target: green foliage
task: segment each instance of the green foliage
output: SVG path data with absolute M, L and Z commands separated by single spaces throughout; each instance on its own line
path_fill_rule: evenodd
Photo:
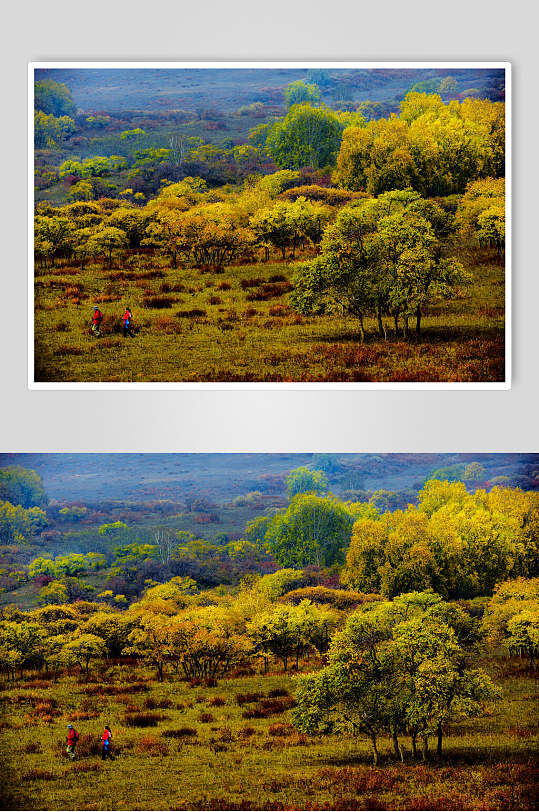
M 321 94 L 320 89 L 314 84 L 306 83 L 300 79 L 284 87 L 285 100 L 287 108 L 291 108 L 295 104 L 307 103 L 315 106 L 320 102 Z
M 7 501 L 5 502 L 0 502 L 0 540 L 3 544 L 22 543 L 30 542 L 32 536 L 38 533 L 47 526 L 48 521 L 45 512 L 37 507 L 25 509 L 19 505 L 14 505 Z
M 73 117 L 76 113 L 76 107 L 74 103 L 70 89 L 64 83 L 60 83 L 46 79 L 34 83 L 34 108 L 47 114 L 51 114 L 57 117 L 66 116 Z
M 481 177 L 503 175 L 504 131 L 504 104 L 467 99 L 461 103 L 453 101 L 445 105 L 439 95 L 413 91 L 401 102 L 401 115 L 369 122 L 364 126 L 350 126 L 344 131 L 334 177 L 338 185 L 357 191 L 363 190 L 375 195 L 385 191 L 412 187 L 426 197 L 464 192 L 467 184 Z
M 441 214 L 435 205 L 426 205 L 413 190 L 383 194 L 378 199 L 359 202 L 342 208 L 334 223 L 326 228 L 321 244 L 321 255 L 314 260 L 300 264 L 295 275 L 291 305 L 299 313 L 347 312 L 358 318 L 362 340 L 364 336 L 364 318 L 372 314 L 377 317 L 379 334 L 386 338 L 387 330 L 382 316 L 392 314 L 397 336 L 399 318 L 403 316 L 405 337 L 409 316 L 416 316 L 416 332 L 420 331 L 422 310 L 429 302 L 451 297 L 469 278 L 461 264 L 453 257 L 444 257 L 435 232 Z
M 47 499 L 41 477 L 33 470 L 24 468 L 20 466 L 10 466 L 0 469 L 0 501 L 8 501 L 15 505 L 20 505 L 24 508 L 37 507 L 44 507 L 47 503 Z
M 342 579 L 345 584 L 364 591 L 380 591 L 389 597 L 413 590 L 434 589 L 442 595 L 454 598 L 469 598 L 492 593 L 497 583 L 511 577 L 536 575 L 539 561 L 536 534 L 539 506 L 537 495 L 507 488 L 493 488 L 488 494 L 481 489 L 470 495 L 462 483 L 449 483 L 431 479 L 419 494 L 419 506 L 384 514 L 377 519 L 368 518 L 360 519 L 355 523 Z
M 301 493 L 295 496 L 286 510 L 275 515 L 269 524 L 265 536 L 265 543 L 280 564 L 286 567 L 302 567 L 312 564 L 319 566 L 329 566 L 343 561 L 345 549 L 349 543 L 353 522 L 352 517 L 339 500 Z
M 312 470 L 306 467 L 302 467 L 293 470 L 288 474 L 286 482 L 288 497 L 291 501 L 297 495 L 301 493 L 313 493 L 320 496 L 325 494 L 328 490 L 329 484 L 326 474 L 320 470 Z
M 344 125 L 338 115 L 325 106 L 315 107 L 308 103 L 299 103 L 292 106 L 284 119 L 277 121 L 270 125 L 266 133 L 265 148 L 268 153 L 281 168 L 297 169 L 306 165 L 316 168 L 334 165 L 339 147 Z
M 60 147 L 66 139 L 70 137 L 75 131 L 75 124 L 73 119 L 68 116 L 64 116 L 56 117 L 52 114 L 48 115 L 41 111 L 34 111 L 34 145 L 36 149 L 56 149 Z
M 500 695 L 486 673 L 472 667 L 471 650 L 460 644 L 449 615 L 444 618 L 439 613 L 440 599 L 431 594 L 401 597 L 396 603 L 375 605 L 370 612 L 357 612 L 349 618 L 343 630 L 334 635 L 329 652 L 329 665 L 318 672 L 301 677 L 298 682 L 294 720 L 299 729 L 309 733 L 330 733 L 347 729 L 367 736 L 371 743 L 375 766 L 378 760 L 377 738 L 383 731 L 392 735 L 397 758 L 401 753 L 398 735 L 407 732 L 411 735 L 414 753 L 416 737 L 421 734 L 426 752 L 428 736 L 438 736 L 438 752 L 441 753 L 443 730 L 451 721 L 476 715 L 481 712 L 484 702 Z

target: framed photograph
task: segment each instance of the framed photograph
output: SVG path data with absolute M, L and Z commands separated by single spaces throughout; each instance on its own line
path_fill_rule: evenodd
M 29 65 L 29 388 L 72 388 L 328 388 L 351 389 L 398 388 L 508 389 L 511 384 L 511 70 L 508 62 L 327 62 L 43 63 Z
M 93 454 L 0 454 L 0 672 L 2 772 L 1 795 L 7 809 L 76 810 L 392 810 L 535 810 L 537 706 L 539 454 L 361 454 L 357 453 Z

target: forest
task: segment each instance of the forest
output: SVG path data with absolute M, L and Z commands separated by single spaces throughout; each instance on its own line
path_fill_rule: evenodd
M 503 69 L 465 70 L 191 70 L 161 71 L 132 71 L 36 71 L 34 131 L 35 188 L 34 373 L 35 382 L 202 382 L 206 381 L 329 382 L 503 382 L 505 378 L 505 90 Z
M 2 706 L 0 747 L 6 768 L 2 799 L 13 809 L 534 809 L 536 800 L 537 708 L 537 660 L 539 653 L 539 456 L 535 454 L 416 454 L 5 455 L 0 460 L 0 699 Z M 100 739 L 104 724 L 112 731 L 112 758 L 102 762 Z M 66 752 L 67 724 L 80 734 L 72 760 Z

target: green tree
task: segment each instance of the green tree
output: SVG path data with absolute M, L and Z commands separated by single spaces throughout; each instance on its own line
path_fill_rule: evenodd
M 302 567 L 311 564 L 319 566 L 329 566 L 343 561 L 345 548 L 349 545 L 353 521 L 351 515 L 341 503 L 333 498 L 299 493 L 291 502 L 285 511 L 274 516 L 266 531 L 265 540 L 270 550 L 281 565 L 287 567 Z
M 291 471 L 288 475 L 286 480 L 288 497 L 291 501 L 298 493 L 314 493 L 318 495 L 323 495 L 328 491 L 329 483 L 326 475 L 323 471 L 315 470 L 311 470 L 306 467 L 301 467 Z
M 49 79 L 34 82 L 34 106 L 36 110 L 40 110 L 47 114 L 51 114 L 57 117 L 64 116 L 68 116 L 73 117 L 76 113 L 76 107 L 74 103 L 70 89 L 63 83 L 59 83 Z
M 127 238 L 125 232 L 118 228 L 111 226 L 103 226 L 92 234 L 89 241 L 90 248 L 95 254 L 104 253 L 108 256 L 108 267 L 112 267 L 112 255 L 114 251 L 127 245 Z
M 39 604 L 43 606 L 52 605 L 60 605 L 68 602 L 67 588 L 59 581 L 53 581 L 41 589 L 39 593 L 38 600 Z
M 311 84 L 307 83 L 302 80 L 298 80 L 285 86 L 284 91 L 285 99 L 287 108 L 291 108 L 294 104 L 307 103 L 315 106 L 320 102 L 321 94 L 320 90 L 316 84 Z
M 84 669 L 87 681 L 89 674 L 89 665 L 91 660 L 105 657 L 107 652 L 106 646 L 103 639 L 93 634 L 83 632 L 69 641 L 64 648 L 67 656 L 70 657 L 79 664 L 81 671 Z
M 8 501 L 15 505 L 20 505 L 24 508 L 37 507 L 44 508 L 48 502 L 41 477 L 36 471 L 18 466 L 9 466 L 0 470 L 0 500 Z
M 337 114 L 324 106 L 314 107 L 306 102 L 292 105 L 286 117 L 273 123 L 268 129 L 264 148 L 281 168 L 297 169 L 306 166 L 311 166 L 315 168 L 330 166 L 335 162 L 344 126 Z

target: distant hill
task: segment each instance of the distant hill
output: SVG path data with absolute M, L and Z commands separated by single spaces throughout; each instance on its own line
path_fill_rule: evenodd
M 88 504 L 112 500 L 122 500 L 141 503 L 162 499 L 181 501 L 194 494 L 210 496 L 219 502 L 255 490 L 279 494 L 284 493 L 286 476 L 290 470 L 299 466 L 313 464 L 313 454 L 239 454 L 0 454 L 0 466 L 19 465 L 36 470 L 42 477 L 49 498 L 68 501 L 82 501 Z M 401 491 L 416 490 L 425 477 L 434 469 L 462 462 L 478 461 L 485 467 L 485 482 L 499 476 L 508 476 L 514 484 L 533 488 L 532 474 L 539 469 L 539 454 L 335 454 L 336 470 L 329 473 L 330 484 L 335 493 L 340 494 L 347 490 L 360 487 L 371 490 L 382 489 Z
M 162 111 L 180 109 L 193 112 L 201 108 L 213 108 L 223 111 L 235 110 L 242 105 L 258 101 L 269 104 L 283 102 L 282 87 L 298 79 L 307 79 L 307 68 L 224 69 L 220 68 L 198 69 L 135 69 L 121 68 L 99 69 L 40 69 L 35 72 L 35 80 L 50 79 L 64 83 L 70 88 L 76 105 L 82 111 L 116 112 L 129 110 Z M 504 83 L 504 71 L 491 69 L 379 69 L 365 70 L 331 69 L 327 83 L 322 88 L 324 101 L 329 103 L 336 98 L 354 102 L 369 100 L 390 103 L 396 106 L 413 84 L 435 78 L 454 77 L 457 83 L 456 93 L 476 91 L 482 96 L 494 100 L 503 99 Z

